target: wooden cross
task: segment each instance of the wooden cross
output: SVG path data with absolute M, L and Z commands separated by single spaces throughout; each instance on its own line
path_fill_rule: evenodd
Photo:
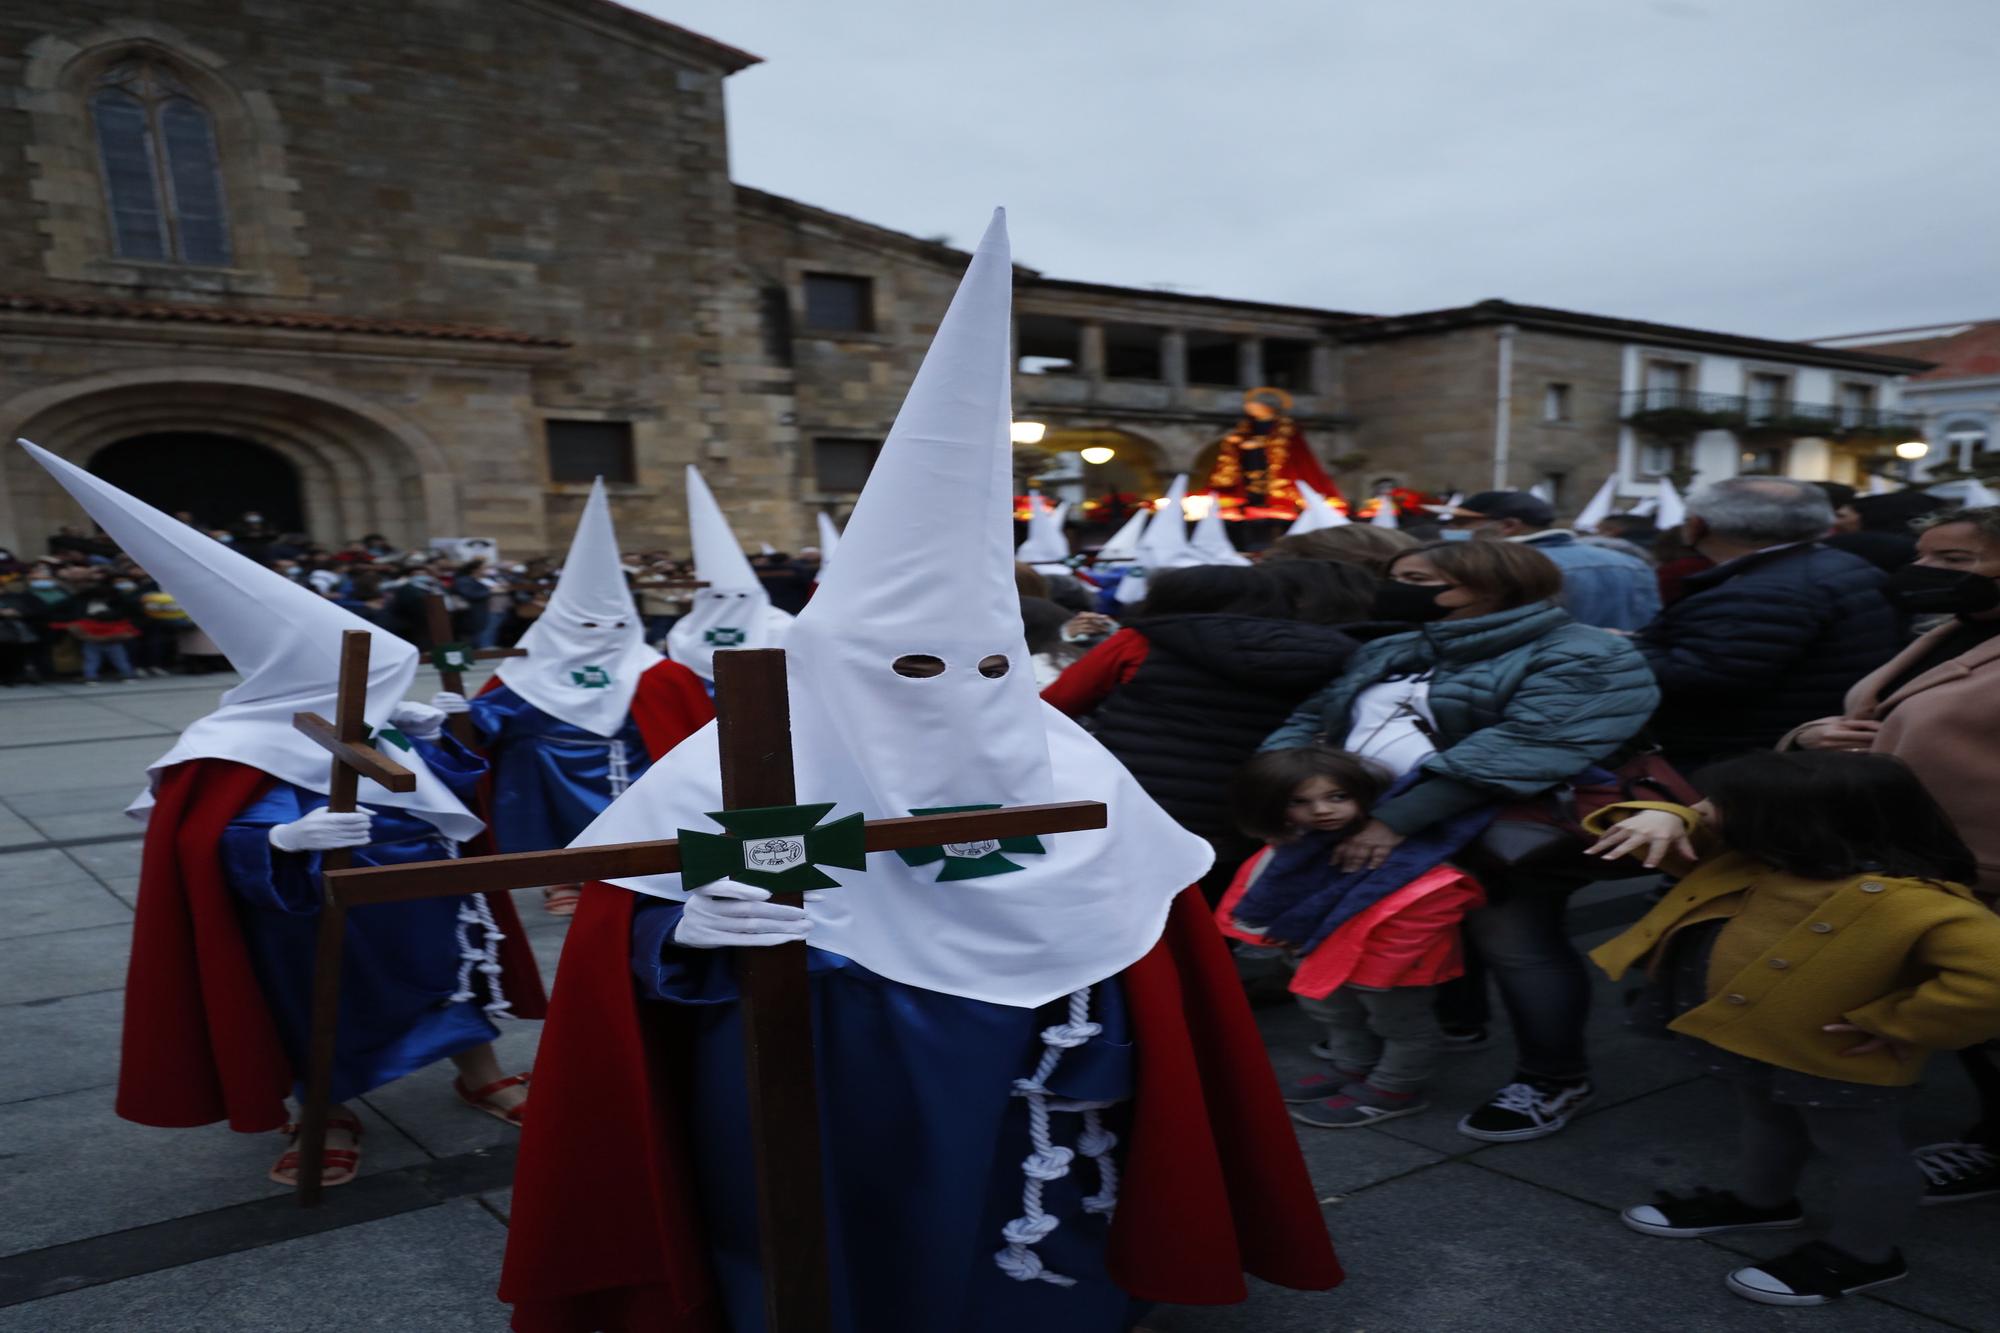
M 395 793 L 415 790 L 415 775 L 370 747 L 365 712 L 371 635 L 363 629 L 343 632 L 335 723 L 306 712 L 294 714 L 293 726 L 332 755 L 327 809 L 341 814 L 355 810 L 359 778 L 366 776 Z M 307 1079 L 300 1119 L 298 1191 L 302 1206 L 313 1206 L 319 1199 L 338 1015 L 346 916 L 329 889 L 324 893 L 316 941 Z M 351 861 L 351 850 L 339 849 L 324 852 L 321 866 L 326 873 L 344 870 Z
M 448 606 L 443 595 L 434 593 L 426 595 L 427 633 L 431 643 L 429 658 L 439 673 L 442 689 L 464 696 L 464 666 L 476 661 L 528 656 L 526 650 L 501 647 L 478 649 L 467 643 L 454 642 Z M 477 732 L 469 713 L 456 713 L 449 716 L 448 723 L 455 738 L 468 747 L 477 744 Z
M 827 1333 L 832 1328 L 806 944 L 739 949 L 734 960 L 742 996 L 746 1075 L 755 1159 L 767 1328 L 776 1333 Z M 335 871 L 325 877 L 329 910 L 361 904 L 677 873 L 683 865 L 679 840 L 666 840 Z M 796 806 L 785 657 L 781 649 L 716 652 L 716 703 L 723 804 L 731 812 Z M 862 828 L 866 852 L 908 851 L 1106 827 L 1106 809 L 1099 802 L 1072 802 L 866 821 Z M 799 906 L 799 893 L 773 892 L 773 902 Z

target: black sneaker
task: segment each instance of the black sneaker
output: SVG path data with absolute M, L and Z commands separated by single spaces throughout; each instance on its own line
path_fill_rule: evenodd
M 1915 1149 L 1912 1156 L 1926 1177 L 1925 1205 L 1950 1204 L 2000 1194 L 2000 1154 L 1987 1146 L 1970 1142 L 1942 1142 Z
M 1575 1111 L 1595 1093 L 1588 1080 L 1564 1081 L 1522 1078 L 1503 1087 L 1488 1102 L 1459 1120 L 1457 1131 L 1471 1138 L 1492 1142 L 1524 1141 L 1552 1135 L 1564 1128 Z
M 1668 1191 L 1657 1191 L 1654 1203 L 1626 1208 L 1620 1218 L 1630 1228 L 1644 1234 L 1665 1237 L 1696 1237 L 1735 1231 L 1792 1229 L 1805 1225 L 1803 1211 L 1795 1200 L 1774 1208 L 1757 1208 L 1745 1203 L 1730 1192 L 1698 1187 L 1692 1195 L 1677 1195 Z
M 1816 1306 L 1905 1278 L 1908 1270 L 1899 1250 L 1885 1263 L 1864 1263 L 1821 1241 L 1813 1241 L 1782 1257 L 1732 1271 L 1725 1280 L 1731 1292 L 1758 1303 L 1782 1306 Z

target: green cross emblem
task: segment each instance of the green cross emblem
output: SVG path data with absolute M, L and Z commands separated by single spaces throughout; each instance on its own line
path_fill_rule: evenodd
M 796 892 L 808 889 L 838 887 L 838 882 L 818 869 L 822 864 L 855 870 L 866 869 L 864 815 L 854 814 L 821 826 L 818 822 L 834 807 L 833 803 L 712 812 L 708 815 L 726 830 L 724 835 L 679 829 L 683 884 L 691 890 L 725 878 L 774 892 Z
M 473 649 L 469 644 L 459 643 L 439 644 L 430 651 L 429 658 L 432 666 L 441 671 L 465 671 L 473 665 Z
M 596 689 L 608 688 L 611 682 L 611 677 L 601 666 L 591 665 L 570 673 L 572 683 L 579 688 Z
M 904 850 L 897 853 L 909 866 L 918 867 L 943 862 L 936 882 L 941 883 L 1003 874 L 1026 869 L 1002 854 L 1045 854 L 1046 849 L 1038 837 L 1030 835 Z M 914 809 L 909 813 L 919 816 L 974 812 L 1001 808 L 996 804 Z
M 412 750 L 412 743 L 404 733 L 393 727 L 383 727 L 373 732 L 369 738 L 371 744 L 380 750 L 380 742 L 386 741 L 406 751 Z
M 737 627 L 719 626 L 707 630 L 704 635 L 704 643 L 714 647 L 733 647 L 742 645 L 747 640 L 747 633 Z

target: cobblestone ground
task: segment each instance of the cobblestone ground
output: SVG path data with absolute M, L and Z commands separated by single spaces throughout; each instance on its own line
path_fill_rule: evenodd
M 0 690 L 0 1333 L 367 1330 L 503 1330 L 507 1319 L 493 1296 L 508 1210 L 513 1131 L 454 1103 L 445 1069 L 426 1071 L 366 1098 L 363 1177 L 308 1214 L 264 1178 L 280 1143 L 219 1128 L 164 1132 L 122 1123 L 112 1111 L 120 1004 L 140 854 L 139 827 L 120 815 L 147 763 L 230 682 L 212 678 Z M 1911 1280 L 1833 1310 L 1783 1312 L 1746 1305 L 1724 1292 L 1721 1275 L 1744 1256 L 1783 1249 L 1784 1239 L 1718 1243 L 1647 1240 L 1617 1225 L 1616 1210 L 1658 1188 L 1720 1181 L 1730 1147 L 1726 1101 L 1667 1049 L 1621 1031 L 1618 998 L 1604 986 L 1596 1018 L 1600 1097 L 1567 1133 L 1527 1145 L 1483 1145 L 1455 1134 L 1452 1122 L 1510 1072 L 1506 1045 L 1457 1057 L 1439 1081 L 1433 1111 L 1372 1129 L 1300 1134 L 1350 1281 L 1334 1293 L 1304 1295 L 1258 1287 L 1247 1305 L 1224 1310 L 1158 1309 L 1147 1322 L 1162 1333 L 1511 1330 L 2000 1329 L 2000 1200 L 1925 1210 L 1909 1249 Z M 1913 1142 L 1946 1138 L 1969 1118 L 1970 1097 L 1954 1067 L 1941 1061 L 1910 1115 Z M 1610 886 L 1581 898 L 1575 924 L 1592 941 L 1635 913 L 1631 891 Z M 1307 1072 L 1302 1022 L 1283 1004 L 1259 1012 L 1282 1071 Z M 546 971 L 555 967 L 564 927 L 524 894 L 523 913 Z M 531 1062 L 539 1024 L 513 1023 L 502 1049 L 511 1068 Z

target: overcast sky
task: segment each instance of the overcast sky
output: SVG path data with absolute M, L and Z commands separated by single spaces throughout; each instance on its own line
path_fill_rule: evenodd
M 766 58 L 728 82 L 734 172 L 739 181 L 905 231 L 971 243 L 994 202 L 1008 205 L 1017 259 L 1053 276 L 1381 313 L 1459 305 L 1490 297 L 1754 334 L 1805 337 L 2000 314 L 2000 4 L 1993 0 L 631 0 L 638 7 Z

